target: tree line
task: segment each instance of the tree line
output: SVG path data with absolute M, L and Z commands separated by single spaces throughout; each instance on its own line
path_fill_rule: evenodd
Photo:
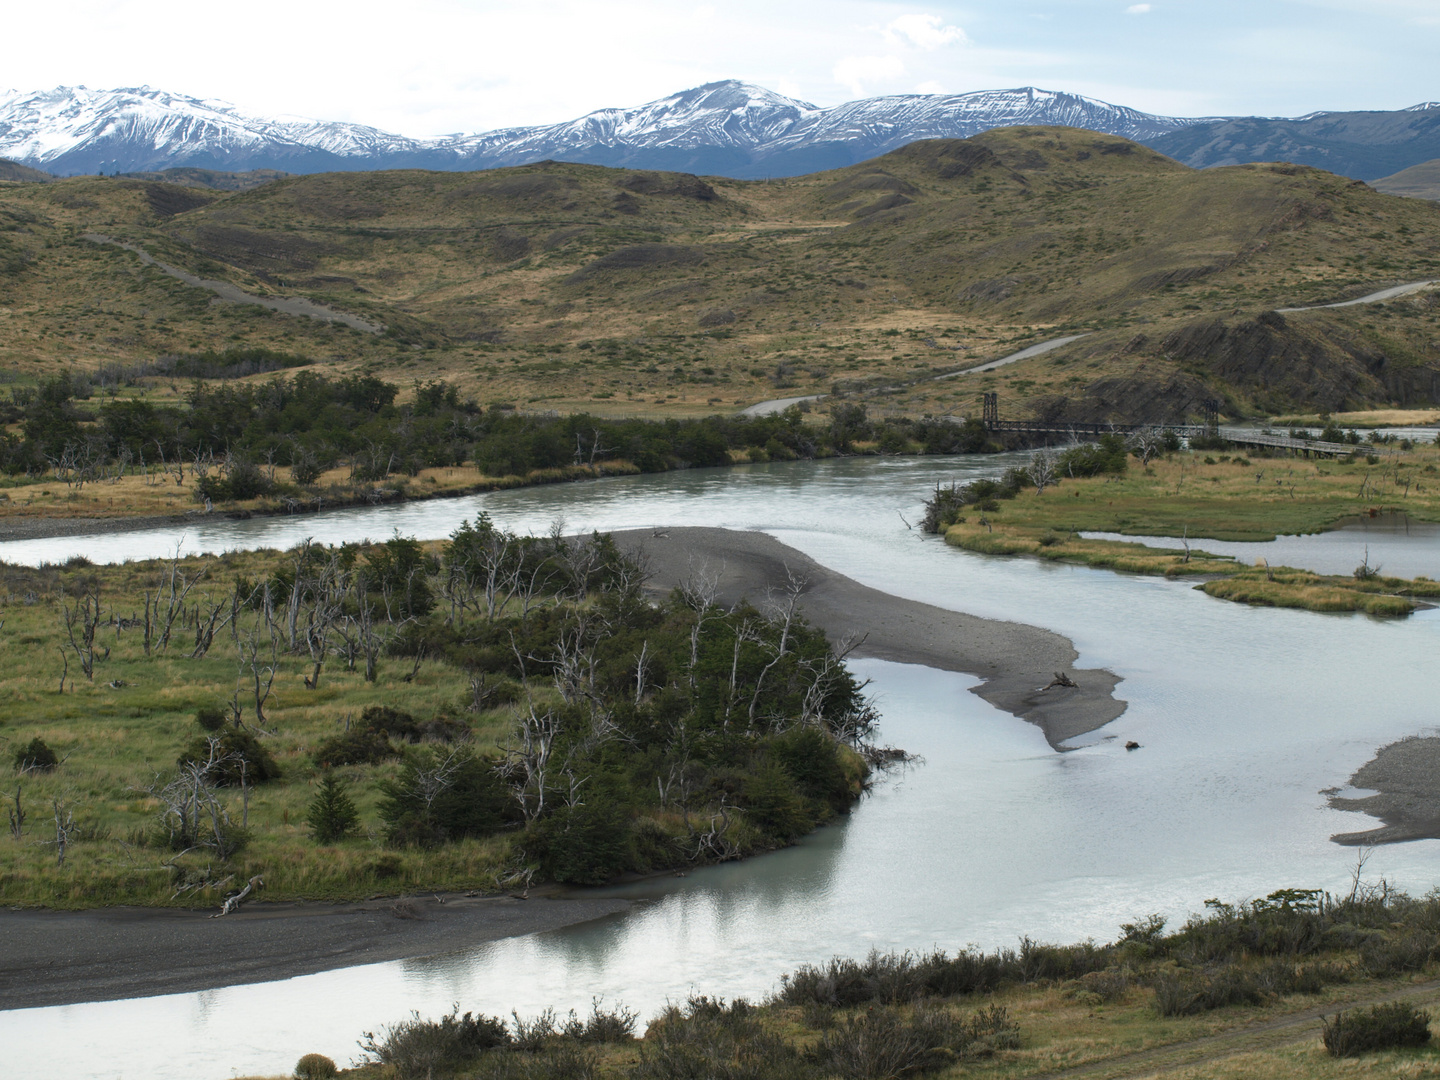
M 138 471 L 194 470 L 202 481 L 199 497 L 244 499 L 272 493 L 287 482 L 276 474 L 277 467 L 289 469 L 291 485 L 312 485 L 324 471 L 347 464 L 352 482 L 376 482 L 430 468 L 471 464 L 487 477 L 524 476 L 535 471 L 623 460 L 643 472 L 732 464 L 736 450 L 752 461 L 789 460 L 866 452 L 944 454 L 996 451 L 982 424 L 941 419 L 872 419 L 862 404 L 837 402 L 823 423 L 808 423 L 799 406 L 769 417 L 716 416 L 686 420 L 607 419 L 583 414 L 552 416 L 526 414 L 506 406 L 482 407 L 445 381 L 417 383 L 407 401 L 400 401 L 400 387 L 370 374 L 335 376 L 303 370 L 258 382 L 195 380 L 179 403 L 171 405 L 138 398 L 97 401 L 88 377 L 62 373 L 33 388 L 12 388 L 9 402 L 0 404 L 0 420 L 16 429 L 0 436 L 0 468 L 11 475 L 45 475 L 81 483 Z M 180 370 L 218 370 L 228 354 L 204 354 Z M 268 361 L 245 352 L 231 367 L 246 369 Z

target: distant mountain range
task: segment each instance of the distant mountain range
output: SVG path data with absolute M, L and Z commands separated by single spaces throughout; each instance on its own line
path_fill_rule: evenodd
M 553 159 L 605 165 L 755 178 L 791 176 L 858 163 L 921 138 L 967 138 L 991 128 L 1019 125 L 1057 125 L 1092 129 L 1142 142 L 1195 168 L 1282 158 L 1370 181 L 1440 156 L 1440 103 L 1430 102 L 1397 112 L 1316 113 L 1299 119 L 1162 117 L 1072 94 L 1027 88 L 948 95 L 897 95 L 864 99 L 825 109 L 738 81 L 722 80 L 636 107 L 601 110 L 565 123 L 428 139 L 414 139 L 365 126 L 292 117 L 252 117 L 223 102 L 193 98 L 147 87 L 93 91 L 82 86 L 0 94 L 0 156 L 55 175 L 150 172 L 178 168 L 227 171 L 276 170 L 292 173 L 408 168 L 474 170 Z

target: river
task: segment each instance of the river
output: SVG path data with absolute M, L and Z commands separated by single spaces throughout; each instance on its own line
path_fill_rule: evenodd
M 1128 712 L 1066 754 L 1053 753 L 1034 729 L 968 693 L 968 677 L 877 661 L 856 662 L 880 700 L 883 739 L 923 755 L 923 762 L 880 783 L 848 819 L 787 852 L 616 890 L 648 901 L 625 916 L 454 954 L 185 995 L 0 1013 L 8 1067 L 16 1076 L 181 1078 L 286 1072 L 308 1050 L 348 1061 L 361 1032 L 418 1011 L 587 1009 L 593 995 L 621 1001 L 646 1014 L 691 992 L 758 996 L 799 963 L 879 949 L 1013 945 L 1021 934 L 1057 941 L 1114 938 L 1119 922 L 1154 911 L 1179 919 L 1210 897 L 1241 898 L 1288 886 L 1343 887 L 1355 857 L 1328 836 L 1365 827 L 1368 819 L 1328 809 L 1320 789 L 1341 784 L 1382 745 L 1433 726 L 1431 671 L 1440 639 L 1440 611 L 1423 611 L 1403 621 L 1245 607 L 1208 598 L 1185 583 L 961 552 L 906 527 L 934 483 L 994 472 L 1006 459 L 852 459 L 627 478 L 304 518 L 206 523 L 189 531 L 186 551 L 406 534 L 439 537 L 482 508 L 511 529 L 539 530 L 562 516 L 570 530 L 698 524 L 761 529 L 867 585 L 932 604 L 1042 625 L 1073 638 L 1084 666 L 1105 666 L 1121 675 Z M 174 534 L 116 534 L 95 539 L 0 545 L 0 558 L 29 561 L 81 552 L 96 560 L 154 555 L 175 543 Z M 1428 840 L 1380 849 L 1366 871 L 1422 892 L 1440 880 L 1440 845 Z

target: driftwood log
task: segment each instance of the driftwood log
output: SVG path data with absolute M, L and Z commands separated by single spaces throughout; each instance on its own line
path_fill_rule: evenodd
M 230 914 L 237 910 L 252 897 L 255 891 L 264 887 L 263 878 L 257 875 L 249 879 L 244 888 L 232 896 L 226 898 L 222 905 L 222 910 L 210 918 L 217 918 Z
M 1042 689 L 1047 690 L 1057 686 L 1065 688 L 1075 688 L 1079 685 L 1066 674 L 1062 672 L 1055 672 L 1053 680 Z

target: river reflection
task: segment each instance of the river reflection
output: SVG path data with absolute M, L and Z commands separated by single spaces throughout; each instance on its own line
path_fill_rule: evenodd
M 1350 520 L 1338 528 L 1321 533 L 1302 535 L 1283 535 L 1270 542 L 1240 542 L 1190 538 L 1191 547 L 1252 564 L 1261 559 L 1271 566 L 1289 566 L 1326 574 L 1348 575 L 1364 563 L 1389 576 L 1409 578 L 1424 576 L 1440 579 L 1440 524 L 1413 520 L 1403 513 L 1388 513 Z M 1186 541 L 1175 537 L 1139 536 L 1100 532 L 1083 532 L 1083 537 L 1145 544 L 1154 547 L 1181 549 Z

